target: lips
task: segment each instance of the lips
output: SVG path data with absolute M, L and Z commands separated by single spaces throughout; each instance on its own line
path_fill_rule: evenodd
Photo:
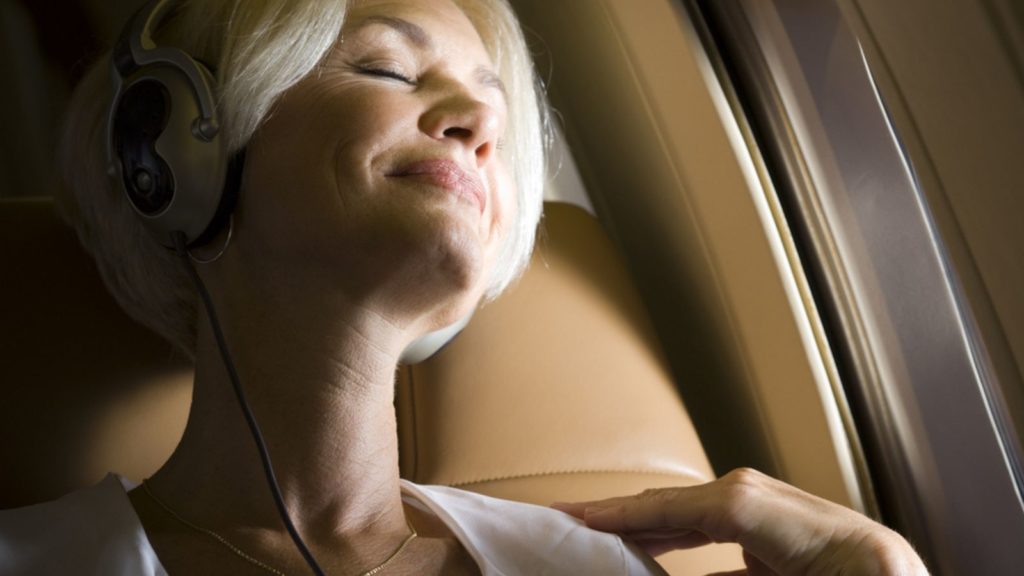
M 446 190 L 455 194 L 462 200 L 474 204 L 482 214 L 487 201 L 482 181 L 475 173 L 467 172 L 456 161 L 445 159 L 428 159 L 403 165 L 388 176 L 392 177 L 416 179 Z

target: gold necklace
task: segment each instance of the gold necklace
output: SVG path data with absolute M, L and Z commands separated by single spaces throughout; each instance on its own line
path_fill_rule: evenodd
M 211 537 L 240 557 L 250 563 L 266 571 L 279 576 L 287 576 L 283 572 L 247 554 L 214 531 L 199 526 L 187 520 L 179 515 L 160 499 L 156 497 L 150 489 L 146 480 L 142 481 L 142 486 L 148 497 L 174 519 L 184 525 L 196 531 Z M 359 576 L 372 576 L 379 573 L 397 557 L 418 534 L 406 517 L 406 523 L 410 533 L 397 549 L 382 563 L 369 571 L 364 572 Z

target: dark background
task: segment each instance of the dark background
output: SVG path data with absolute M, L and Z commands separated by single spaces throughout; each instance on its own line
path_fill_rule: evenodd
M 0 0 L 0 66 L 4 73 L 4 88 L 0 93 L 0 198 L 53 195 L 59 183 L 54 153 L 69 96 L 74 86 L 94 61 L 111 45 L 122 25 L 142 0 Z

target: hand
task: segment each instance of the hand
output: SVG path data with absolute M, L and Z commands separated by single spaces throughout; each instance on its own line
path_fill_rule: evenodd
M 852 510 L 807 493 L 751 469 L 738 469 L 712 482 L 698 486 L 649 490 L 637 495 L 590 502 L 552 504 L 556 508 L 584 520 L 590 528 L 617 533 L 633 541 L 653 556 L 675 549 L 692 548 L 712 542 L 732 542 L 741 545 L 747 569 L 734 574 L 767 575 L 826 574 L 915 576 L 928 574 L 924 564 L 908 543 L 897 533 Z

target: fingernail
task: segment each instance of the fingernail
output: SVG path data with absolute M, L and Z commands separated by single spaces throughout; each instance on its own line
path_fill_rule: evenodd
M 605 529 L 614 528 L 616 524 L 619 510 L 617 506 L 604 508 L 598 507 L 589 507 L 584 510 L 584 521 L 590 528 Z

